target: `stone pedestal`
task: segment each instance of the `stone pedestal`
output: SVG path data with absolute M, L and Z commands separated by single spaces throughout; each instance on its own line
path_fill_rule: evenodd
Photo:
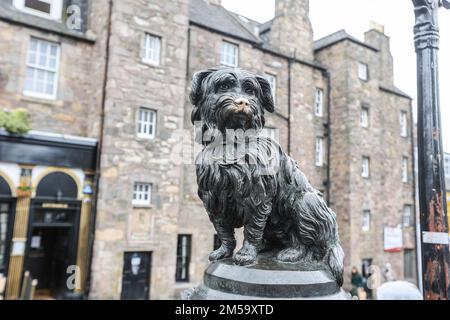
M 235 266 L 231 258 L 211 263 L 205 272 L 203 284 L 184 296 L 188 299 L 193 300 L 245 300 L 268 299 L 308 299 L 331 300 L 342 300 L 351 299 L 350 295 L 340 288 L 323 265 L 303 262 L 295 263 L 282 263 L 275 261 L 272 255 L 264 255 L 259 257 L 255 264 L 248 266 Z

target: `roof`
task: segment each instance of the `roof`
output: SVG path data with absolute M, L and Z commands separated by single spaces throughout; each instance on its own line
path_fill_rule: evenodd
M 354 37 L 350 35 L 343 29 L 322 38 L 314 42 L 314 51 L 318 51 L 324 49 L 342 41 L 347 40 L 348 40 L 354 43 L 365 47 L 374 51 L 379 51 L 378 49 L 365 43 Z
M 261 43 L 262 41 L 258 36 L 254 34 L 254 29 L 252 29 L 260 24 L 257 22 L 234 13 L 232 13 L 220 5 L 210 4 L 203 0 L 190 0 L 189 17 L 191 23 L 234 37 L 254 43 Z
M 401 97 L 406 98 L 410 100 L 413 100 L 413 98 L 406 93 L 401 90 L 395 86 L 392 86 L 394 85 L 388 87 L 384 86 L 380 86 L 380 90 L 396 95 Z

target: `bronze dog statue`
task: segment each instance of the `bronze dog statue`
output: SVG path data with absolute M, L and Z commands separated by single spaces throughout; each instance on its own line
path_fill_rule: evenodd
M 196 161 L 196 169 L 199 195 L 213 224 L 222 245 L 208 256 L 212 261 L 232 257 L 236 244 L 234 229 L 244 226 L 244 242 L 242 248 L 234 255 L 234 262 L 239 265 L 246 265 L 254 263 L 258 253 L 264 250 L 277 250 L 277 260 L 284 262 L 297 262 L 301 260 L 324 262 L 328 267 L 340 286 L 343 281 L 343 264 L 344 254 L 340 245 L 335 213 L 328 208 L 319 191 L 312 187 L 293 159 L 284 153 L 277 142 L 261 134 L 265 121 L 264 112 L 274 112 L 274 104 L 270 85 L 264 77 L 236 68 L 217 67 L 198 72 L 193 76 L 190 99 L 194 107 L 191 116 L 192 123 L 202 123 L 196 139 L 201 135 L 201 142 L 204 146 Z

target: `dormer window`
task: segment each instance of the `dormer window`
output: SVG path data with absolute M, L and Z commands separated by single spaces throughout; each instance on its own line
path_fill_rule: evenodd
M 13 0 L 13 4 L 15 8 L 26 13 L 53 20 L 61 20 L 62 12 L 62 0 Z

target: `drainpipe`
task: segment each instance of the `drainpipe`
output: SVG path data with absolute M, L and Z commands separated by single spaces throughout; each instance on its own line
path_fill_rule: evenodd
M 326 187 L 326 192 L 327 196 L 326 201 L 328 206 L 330 206 L 331 200 L 330 190 L 331 188 L 330 172 L 331 164 L 331 149 L 332 141 L 331 132 L 332 134 L 331 127 L 331 87 L 332 89 L 331 82 L 331 76 L 328 70 L 323 73 L 327 80 L 327 123 L 326 127 L 327 131 L 327 152 Z
M 288 125 L 287 123 L 288 129 L 288 141 L 287 152 L 290 157 L 291 154 L 291 78 L 292 64 L 295 60 L 292 58 L 288 58 Z
M 93 247 L 95 235 L 96 220 L 98 200 L 100 175 L 101 161 L 104 131 L 105 113 L 106 94 L 109 66 L 110 46 L 111 28 L 112 22 L 113 0 L 109 0 L 108 23 L 105 53 L 105 61 L 103 81 L 101 104 L 99 139 L 97 147 L 96 165 L 95 182 L 95 191 L 93 209 L 91 216 L 89 238 L 89 244 L 88 265 L 86 279 L 86 288 L 84 298 L 87 299 L 89 295 L 91 283 L 91 272 L 93 251 Z

